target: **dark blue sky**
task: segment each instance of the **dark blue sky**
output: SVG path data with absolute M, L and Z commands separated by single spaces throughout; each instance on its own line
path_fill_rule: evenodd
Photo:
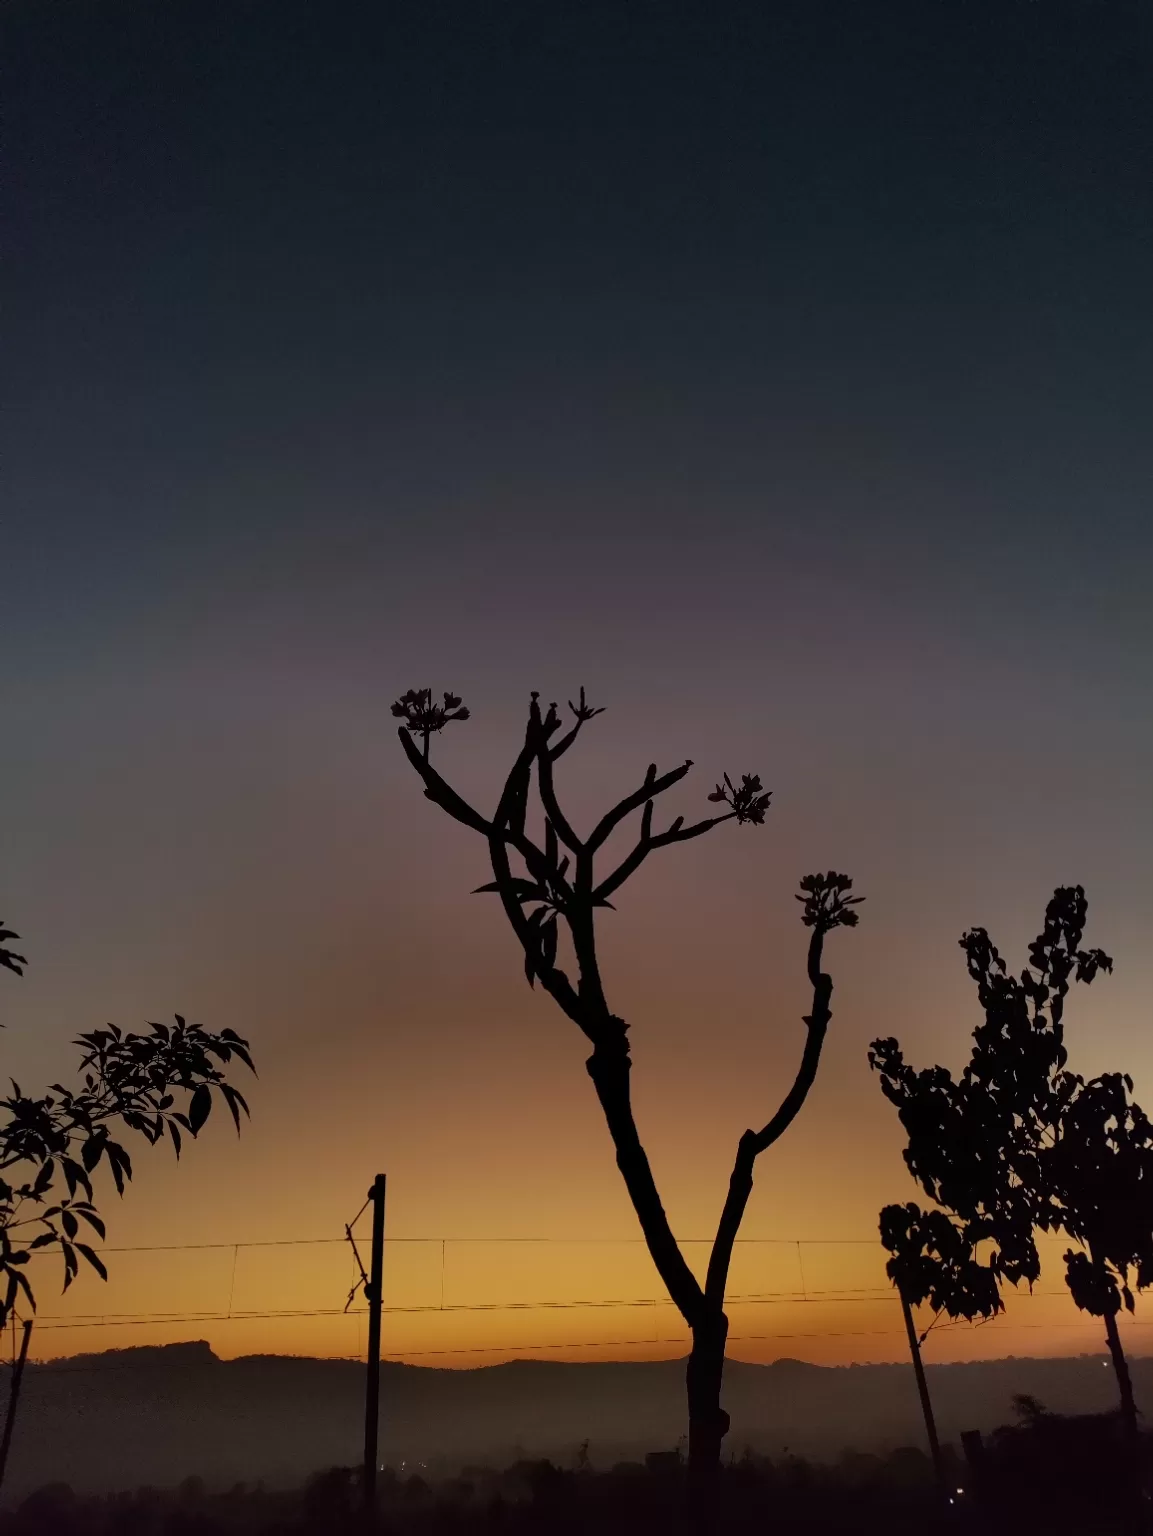
M 155 592 L 167 600 L 221 570 L 323 561 L 384 578 L 450 536 L 457 551 L 505 537 L 524 553 L 541 532 L 631 528 L 642 538 L 705 524 L 748 553 L 821 536 L 876 558 L 908 591 L 961 578 L 1000 587 L 1005 559 L 1031 576 L 1013 595 L 1024 606 L 1083 582 L 1089 644 L 1141 609 L 1153 330 L 1147 281 L 1153 222 L 1149 17 L 1142 7 L 1098 4 L 695 6 L 103 4 L 65 15 L 34 4 L 8 10 L 6 477 L 16 517 L 9 556 L 31 563 L 17 595 L 52 623 L 105 626 Z

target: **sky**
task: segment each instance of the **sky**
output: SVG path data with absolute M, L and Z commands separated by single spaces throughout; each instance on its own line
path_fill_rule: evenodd
M 342 1232 L 377 1170 L 389 1175 L 386 1305 L 385 1351 L 427 1363 L 475 1364 L 523 1353 L 599 1359 L 679 1354 L 685 1338 L 640 1246 L 572 1025 L 525 983 L 515 943 L 486 897 L 484 847 L 425 801 L 396 741 L 389 703 L 413 685 L 462 693 L 474 716 L 435 743 L 437 766 L 482 807 L 494 805 L 533 691 L 603 705 L 561 780 L 580 825 L 639 783 L 649 761 L 700 765 L 669 797 L 669 815 L 697 816 L 720 773 L 759 772 L 774 797 L 765 827 L 727 827 L 648 863 L 605 919 L 602 942 L 613 1009 L 631 1022 L 635 1109 L 675 1231 L 690 1240 L 713 1230 L 740 1131 L 766 1121 L 792 1078 L 803 1041 L 805 939 L 792 892 L 808 870 L 847 870 L 867 899 L 859 929 L 829 939 L 835 1014 L 817 1087 L 789 1136 L 761 1160 L 731 1290 L 734 1355 L 838 1362 L 902 1358 L 903 1340 L 875 1234 L 880 1205 L 914 1197 L 895 1117 L 866 1065 L 868 1041 L 895 1033 L 913 1061 L 961 1066 L 978 1013 L 956 939 L 981 924 L 1019 964 L 1056 884 L 1087 887 L 1091 941 L 1117 965 L 1069 1008 L 1073 1066 L 1128 1070 L 1153 1101 L 1150 769 L 1153 84 L 1147 8 L 1099 3 L 525 5 L 102 2 L 63 9 L 20 0 L 6 8 L 6 125 L 0 913 L 22 936 L 28 975 L 3 979 L 5 1070 L 28 1086 L 68 1073 L 78 1030 L 182 1015 L 250 1038 L 259 1070 L 243 1137 L 213 1121 L 182 1163 L 142 1148 L 129 1197 L 107 1197 L 111 1276 L 59 1296 L 45 1269 L 35 1354 L 209 1336 L 220 1352 L 358 1353 L 364 1321 L 339 1313 L 355 1272 Z M 1057 1250 L 1039 1288 L 992 1327 L 934 1334 L 935 1359 L 1098 1349 L 1063 1297 Z

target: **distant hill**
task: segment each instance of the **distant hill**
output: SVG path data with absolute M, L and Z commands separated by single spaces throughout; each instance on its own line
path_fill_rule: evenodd
M 194 1473 L 213 1485 L 237 1482 L 299 1483 L 317 1468 L 359 1460 L 364 1370 L 353 1362 L 267 1355 L 220 1361 L 203 1341 L 68 1358 L 28 1367 L 9 1470 L 8 1497 L 60 1479 L 85 1492 L 173 1484 Z M 520 1455 L 548 1456 L 568 1463 L 586 1438 L 594 1461 L 603 1464 L 675 1445 L 684 1428 L 683 1362 L 585 1363 L 517 1361 L 468 1371 L 385 1364 L 382 1371 L 382 1457 L 394 1465 L 445 1471 L 469 1463 L 507 1463 Z M 824 1368 L 786 1359 L 762 1366 L 733 1362 L 726 1369 L 725 1401 L 734 1422 L 728 1446 L 830 1459 L 849 1448 L 863 1451 L 922 1444 L 923 1433 L 911 1370 L 902 1364 Z M 1030 1393 L 1055 1411 L 1098 1411 L 1115 1406 L 1114 1379 L 1101 1356 L 928 1366 L 928 1374 L 944 1438 L 956 1440 L 965 1428 L 989 1429 L 1010 1419 L 1013 1394 Z M 1153 1359 L 1132 1361 L 1138 1401 L 1153 1404 Z

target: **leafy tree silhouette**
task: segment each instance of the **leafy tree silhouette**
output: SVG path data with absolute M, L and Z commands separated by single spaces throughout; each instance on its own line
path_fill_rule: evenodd
M 431 690 L 411 690 L 392 706 L 404 752 L 423 782 L 425 795 L 456 820 L 486 838 L 494 879 L 479 890 L 496 894 L 523 951 L 525 974 L 531 986 L 538 982 L 593 1045 L 586 1063 L 616 1151 L 616 1159 L 658 1274 L 693 1335 L 686 1380 L 689 1418 L 688 1497 L 692 1529 L 708 1531 L 715 1521 L 721 1446 L 730 1421 L 720 1402 L 728 1324 L 723 1304 L 733 1248 L 752 1188 L 755 1161 L 791 1124 L 812 1088 L 831 1015 L 832 979 L 821 970 L 824 937 L 832 929 L 857 923 L 851 880 L 840 874 L 807 875 L 801 882 L 802 922 L 811 929 L 806 969 L 813 993 L 805 1046 L 796 1079 L 774 1115 L 760 1130 L 749 1129 L 741 1136 L 703 1287 L 690 1269 L 671 1230 L 631 1111 L 628 1025 L 609 1009 L 597 954 L 596 914 L 655 850 L 701 836 L 726 821 L 762 825 L 771 799 L 757 775 L 744 775 L 737 786 L 726 774 L 708 798 L 726 810 L 689 825 L 679 816 L 662 832 L 653 829 L 655 799 L 687 776 L 691 761 L 662 774 L 651 764 L 640 787 L 609 809 L 587 836 L 579 836 L 561 807 L 554 782 L 554 767 L 587 722 L 603 711 L 587 705 L 583 688 L 577 704 L 568 704 L 575 721 L 564 734 L 555 703 L 543 711 L 533 692 L 525 735 L 491 820 L 481 815 L 430 765 L 428 739 L 452 719 L 466 718 L 456 694 L 444 694 L 444 709 L 431 706 Z M 639 837 L 615 869 L 598 879 L 593 864 L 612 833 L 637 811 L 640 815 Z M 532 840 L 527 831 L 530 792 L 534 780 L 544 819 L 543 845 Z M 562 921 L 571 942 L 576 982 L 557 964 L 558 932 Z
M 63 1259 L 65 1291 L 78 1275 L 81 1258 L 106 1280 L 106 1266 L 81 1232 L 105 1236 L 105 1226 L 94 1203 L 92 1176 L 104 1161 L 121 1196 L 133 1173 L 130 1154 L 111 1132 L 123 1127 L 154 1145 L 168 1135 L 179 1158 L 184 1133 L 195 1138 L 209 1117 L 215 1092 L 225 1101 L 239 1133 L 241 1112 L 248 1116 L 248 1104 L 223 1070 L 235 1058 L 254 1071 L 247 1041 L 228 1028 L 215 1035 L 176 1016 L 174 1025 L 149 1024 L 149 1035 L 126 1033 L 112 1025 L 77 1037 L 83 1086 L 78 1091 L 54 1083 L 49 1094 L 30 1098 L 13 1082 L 11 1094 L 0 1103 L 0 1329 L 22 1297 L 34 1311 L 36 1303 L 27 1268 L 34 1252 L 57 1248 Z M 26 959 L 0 946 L 0 964 L 21 976 Z M 19 935 L 0 926 L 0 944 Z
M 1063 1232 L 1082 1246 L 1065 1252 L 1066 1282 L 1077 1306 L 1103 1321 L 1119 1389 L 1122 1417 L 1131 1440 L 1136 1443 L 1139 1421 L 1129 1372 L 1116 1321 L 1122 1304 L 1132 1313 L 1136 1307 L 1129 1274 L 1140 1291 L 1153 1284 L 1153 1128 L 1142 1108 L 1131 1100 L 1132 1078 L 1115 1072 L 1088 1081 L 1066 1072 L 1055 1086 L 1059 1112 L 1051 1141 L 1041 1149 L 1040 1161 L 1050 1206 L 1042 1226 Z
M 1088 907 L 1080 886 L 1058 888 L 1047 906 L 1043 931 L 1029 947 L 1030 966 L 1014 977 L 983 929 L 970 930 L 960 941 L 986 1019 L 974 1032 L 971 1059 L 956 1081 L 943 1066 L 917 1071 L 906 1063 L 896 1039 L 875 1040 L 868 1057 L 909 1138 L 904 1157 L 910 1172 L 940 1210 L 925 1212 L 915 1204 L 885 1207 L 880 1218 L 882 1242 L 891 1255 L 886 1270 L 912 1305 L 925 1301 L 953 1318 L 991 1318 L 1003 1309 L 1002 1283 L 1033 1285 L 1041 1270 L 1034 1232 L 1060 1232 L 1082 1246 L 1065 1254 L 1067 1284 L 1078 1307 L 1102 1318 L 1118 1382 L 1123 1420 L 1130 1437 L 1137 1438 L 1137 1408 L 1115 1318 L 1122 1304 L 1133 1310 L 1130 1270 L 1138 1290 L 1153 1282 L 1153 1126 L 1131 1098 L 1132 1079 L 1114 1072 L 1088 1081 L 1066 1069 L 1063 1010 L 1072 981 L 1089 984 L 1113 962 L 1101 949 L 1080 949 Z

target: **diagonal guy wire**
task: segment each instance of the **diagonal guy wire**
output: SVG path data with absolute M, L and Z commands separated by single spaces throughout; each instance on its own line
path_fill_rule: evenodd
M 369 1284 L 369 1278 L 364 1268 L 351 1228 L 351 1224 L 345 1226 L 345 1234 L 351 1246 L 355 1261 L 359 1271 L 359 1280 L 354 1283 L 348 1295 L 344 1308 L 346 1314 L 362 1287 L 367 1288 Z

